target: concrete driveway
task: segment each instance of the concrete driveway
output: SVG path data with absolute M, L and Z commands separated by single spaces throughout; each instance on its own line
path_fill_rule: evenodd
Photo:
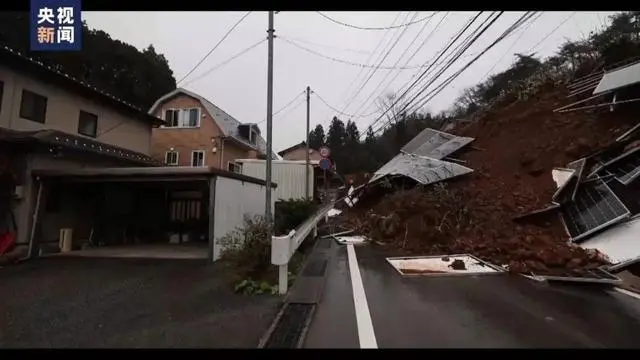
M 274 296 L 246 296 L 234 294 L 225 282 L 220 264 L 206 264 L 203 260 L 113 259 L 85 258 L 47 258 L 0 269 L 0 347 L 46 347 L 98 347 L 169 348 L 173 347 L 216 348 L 228 347 L 255 348 L 277 312 L 282 300 Z

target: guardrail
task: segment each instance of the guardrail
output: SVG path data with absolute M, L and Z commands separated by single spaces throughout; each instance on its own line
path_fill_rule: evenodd
M 278 286 L 279 294 L 284 295 L 288 289 L 288 263 L 295 252 L 301 244 L 313 230 L 316 237 L 317 235 L 317 225 L 323 218 L 326 222 L 328 218 L 328 213 L 333 207 L 335 203 L 331 203 L 321 208 L 304 222 L 296 229 L 284 236 L 272 236 L 271 257 L 271 263 L 279 268 Z

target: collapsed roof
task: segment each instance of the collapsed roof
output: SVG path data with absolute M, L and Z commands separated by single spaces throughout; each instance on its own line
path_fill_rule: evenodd
M 373 183 L 385 178 L 396 176 L 403 176 L 425 185 L 431 184 L 470 173 L 474 170 L 452 162 L 442 160 L 472 142 L 473 138 L 457 136 L 436 130 L 427 128 L 412 139 L 402 148 L 401 152 L 375 172 L 368 183 Z

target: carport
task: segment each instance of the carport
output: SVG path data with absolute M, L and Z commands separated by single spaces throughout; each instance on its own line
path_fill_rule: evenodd
M 239 174 L 208 167 L 133 167 L 129 168 L 94 168 L 34 171 L 35 190 L 32 222 L 29 237 L 29 256 L 33 258 L 45 254 L 58 251 L 62 248 L 61 229 L 72 229 L 72 246 L 66 254 L 96 254 L 98 250 L 116 257 L 157 257 L 159 246 L 166 252 L 182 252 L 187 247 L 202 254 L 202 258 L 214 261 L 220 257 L 222 247 L 217 240 L 242 225 L 245 216 L 264 215 L 266 182 L 262 180 Z M 154 249 L 155 254 L 145 253 L 145 249 Z

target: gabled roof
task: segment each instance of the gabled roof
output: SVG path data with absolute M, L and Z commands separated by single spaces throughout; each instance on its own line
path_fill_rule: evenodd
M 183 88 L 178 88 L 159 98 L 148 111 L 149 115 L 155 113 L 161 104 L 179 94 L 183 94 L 191 97 L 201 102 L 201 103 L 214 120 L 225 136 L 231 137 L 248 147 L 253 148 L 266 155 L 266 142 L 262 136 L 259 136 L 255 146 L 251 144 L 238 133 L 238 126 L 243 124 L 220 108 L 205 98 L 195 93 Z M 276 153 L 272 154 L 272 158 L 277 159 Z
M 295 150 L 302 147 L 306 147 L 306 143 L 307 142 L 303 141 L 299 143 L 283 150 L 279 152 L 278 151 L 278 155 L 283 156 L 287 153 L 291 151 Z M 312 149 L 311 147 L 311 150 L 316 150 L 317 152 L 317 149 Z
M 56 84 L 70 91 L 92 99 L 100 103 L 120 111 L 139 120 L 154 124 L 162 124 L 163 120 L 149 114 L 142 109 L 134 105 L 96 88 L 90 85 L 22 54 L 6 46 L 0 46 L 0 64 L 29 75 L 48 82 Z

